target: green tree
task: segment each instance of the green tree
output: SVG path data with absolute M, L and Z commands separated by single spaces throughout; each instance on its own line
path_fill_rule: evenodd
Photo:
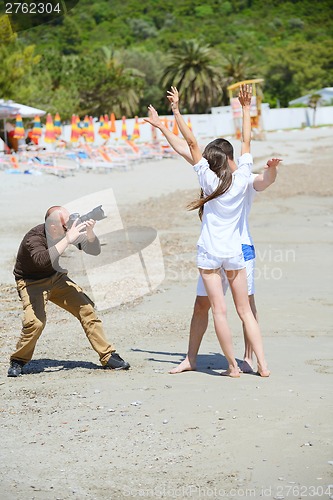
M 19 99 L 29 100 L 33 91 L 31 84 L 31 77 L 34 67 L 40 62 L 40 56 L 35 53 L 35 47 L 32 45 L 24 45 L 18 40 L 16 35 L 9 36 L 10 32 L 7 24 L 1 22 L 0 29 L 0 38 L 1 42 L 0 47 L 1 73 L 0 71 L 0 94 L 3 99 L 21 100 Z
M 114 59 L 110 60 L 106 63 L 101 50 L 99 54 L 91 53 L 84 56 L 73 55 L 65 58 L 64 62 L 60 88 L 64 89 L 68 89 L 72 88 L 74 95 L 78 92 L 78 97 L 75 108 L 70 111 L 82 115 L 89 114 L 95 116 L 113 111 L 118 116 L 125 114 L 128 116 L 133 116 L 137 113 L 139 101 L 144 83 L 141 73 L 131 68 L 126 68 Z
M 288 106 L 289 101 L 300 96 L 311 92 L 313 88 L 319 88 L 332 86 L 333 82 L 333 41 L 327 41 L 325 45 L 306 42 L 297 42 L 290 42 L 285 48 L 267 49 L 267 59 L 268 63 L 265 70 L 265 96 L 271 103 L 278 98 L 282 106 Z
M 333 86 L 333 43 L 331 37 L 333 27 L 332 0 L 322 0 L 315 4 L 309 0 L 276 1 L 272 0 L 185 0 L 181 2 L 146 0 L 139 2 L 135 0 L 80 0 L 79 4 L 65 16 L 56 19 L 51 23 L 20 32 L 14 42 L 7 16 L 0 16 L 1 94 L 23 99 L 32 98 L 50 105 L 58 101 L 84 110 L 84 93 L 89 88 L 91 105 L 94 109 L 94 78 L 98 91 L 96 97 L 114 101 L 120 96 L 122 101 L 116 106 L 146 113 L 146 105 L 153 102 L 163 114 L 169 108 L 165 96 L 166 84 L 182 84 L 182 94 L 187 93 L 186 98 L 189 109 L 204 112 L 212 105 L 221 104 L 222 89 L 230 83 L 258 75 L 265 78 L 265 100 L 274 105 L 279 100 L 282 106 L 287 106 L 290 100 L 325 86 Z M 182 65 L 184 59 L 190 59 L 189 49 L 178 64 L 176 60 L 170 79 L 164 80 L 165 54 L 170 54 L 168 65 L 182 40 L 189 46 L 193 37 L 200 41 L 201 50 L 210 45 L 216 52 L 202 65 L 194 54 L 188 68 Z M 102 45 L 115 48 L 118 52 L 110 58 L 110 69 L 104 74 L 105 68 L 99 69 Z M 96 68 L 87 61 L 86 71 L 74 69 L 82 65 L 71 56 L 86 60 L 96 59 Z M 44 57 L 38 66 L 39 76 L 35 70 L 37 54 Z M 207 65 L 212 67 L 213 76 L 201 69 Z M 223 93 L 224 104 L 228 104 L 228 95 Z M 246 62 L 246 54 L 250 54 L 251 60 Z M 251 59 L 257 71 L 252 71 Z M 122 70 L 118 71 L 113 58 Z M 32 45 L 36 48 L 29 54 Z M 222 60 L 226 54 L 228 61 Z
M 133 59 L 127 58 L 127 51 L 117 51 L 111 46 L 101 46 L 102 61 L 108 73 L 110 88 L 110 96 L 105 96 L 106 102 L 112 101 L 112 109 L 118 116 L 124 114 L 128 116 L 133 116 L 138 113 L 140 104 L 140 99 L 144 85 L 145 74 L 141 69 L 139 64 L 133 64 Z M 111 91 L 111 86 L 118 86 L 117 91 Z
M 122 64 L 138 71 L 144 80 L 145 88 L 139 103 L 139 111 L 140 115 L 147 115 L 147 106 L 151 103 L 157 107 L 161 113 L 166 113 L 168 105 L 165 96 L 165 89 L 161 87 L 160 82 L 162 72 L 161 63 L 163 59 L 163 55 L 160 51 L 149 52 L 140 48 L 134 48 L 119 52 L 119 59 Z
M 216 55 L 214 51 L 210 47 L 195 40 L 184 40 L 180 46 L 174 50 L 167 62 L 161 81 L 163 88 L 167 88 L 173 85 L 177 87 L 182 97 L 183 105 L 188 112 L 196 113 L 205 112 L 213 105 L 219 105 L 222 99 L 223 85 L 223 76 L 221 70 L 215 65 Z
M 102 59 L 105 65 L 109 70 L 113 67 L 117 60 L 116 58 L 116 54 L 114 48 L 111 46 L 102 46 L 101 49 Z
M 223 82 L 223 104 L 228 106 L 229 102 L 229 98 L 227 90 L 227 87 L 232 84 L 245 80 L 249 79 L 254 78 L 257 72 L 251 62 L 249 56 L 241 54 L 228 54 L 222 58 L 222 68 L 224 77 Z
M 66 65 L 66 58 L 67 56 L 63 56 L 60 51 L 53 48 L 47 52 L 43 52 L 41 60 L 37 70 L 41 72 L 47 70 L 51 79 L 50 83 L 52 90 L 56 90 L 60 85 L 63 72 Z
M 134 35 L 137 40 L 145 40 L 149 38 L 156 37 L 157 35 L 157 30 L 155 26 L 151 23 L 149 23 L 143 19 L 137 18 L 133 18 L 135 19 L 129 19 L 129 24 L 132 30 Z
M 81 30 L 78 23 L 76 22 L 75 18 L 70 15 L 66 15 L 64 19 L 63 25 L 60 31 L 61 31 L 62 35 L 60 39 L 61 41 L 61 52 L 66 55 L 71 54 L 79 54 L 80 52 L 81 40 L 82 36 L 81 34 Z

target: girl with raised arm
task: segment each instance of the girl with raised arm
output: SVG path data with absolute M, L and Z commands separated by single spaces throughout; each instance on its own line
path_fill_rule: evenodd
M 248 299 L 245 265 L 242 250 L 240 232 L 240 221 L 245 193 L 247 188 L 253 162 L 250 152 L 250 137 L 251 133 L 250 108 L 252 89 L 246 85 L 241 87 L 239 98 L 243 111 L 243 122 L 242 155 L 239 160 L 239 168 L 233 173 L 230 168 L 227 155 L 213 141 L 207 145 L 202 155 L 193 133 L 186 124 L 180 113 L 178 105 L 179 101 L 177 88 L 173 87 L 168 92 L 168 97 L 179 128 L 188 145 L 203 194 L 201 198 L 191 204 L 190 209 L 202 209 L 202 224 L 201 233 L 198 241 L 197 264 L 211 305 L 216 333 L 222 349 L 228 361 L 229 369 L 222 374 L 238 378 L 240 373 L 234 354 L 231 334 L 226 317 L 226 307 L 220 274 L 223 267 L 228 279 L 237 312 L 247 332 L 258 362 L 258 373 L 266 378 L 270 373 L 267 369 L 259 327 L 251 310 Z

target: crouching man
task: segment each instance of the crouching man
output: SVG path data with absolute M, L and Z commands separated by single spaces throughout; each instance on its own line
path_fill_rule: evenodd
M 35 226 L 24 237 L 19 248 L 14 270 L 17 288 L 23 307 L 23 328 L 15 350 L 10 357 L 9 377 L 17 377 L 21 375 L 23 366 L 31 360 L 33 355 L 36 344 L 46 324 L 46 305 L 49 300 L 74 315 L 80 322 L 93 349 L 98 353 L 100 361 L 104 368 L 115 369 L 127 369 L 131 366 L 117 354 L 114 346 L 108 342 L 105 336 L 101 320 L 97 317 L 93 303 L 80 287 L 69 278 L 66 271 L 59 266 L 59 258 L 69 245 L 73 244 L 88 254 L 97 255 L 101 252 L 99 240 L 94 232 L 95 220 L 91 219 L 85 222 L 76 221 L 68 228 L 69 212 L 62 206 L 53 206 L 46 212 L 45 223 Z

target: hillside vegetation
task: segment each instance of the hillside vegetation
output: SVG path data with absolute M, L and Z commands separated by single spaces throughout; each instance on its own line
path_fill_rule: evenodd
M 333 86 L 333 36 L 332 0 L 314 2 L 306 0 L 281 1 L 277 0 L 180 0 L 176 2 L 169 0 L 81 0 L 66 16 L 8 38 L 4 22 L 0 26 L 2 71 L 0 77 L 0 96 L 35 105 L 53 113 L 59 111 L 63 118 L 69 118 L 72 113 L 97 115 L 114 111 L 117 117 L 145 114 L 147 105 L 151 102 L 164 114 L 168 108 L 164 90 L 171 84 L 178 85 L 187 112 L 206 112 L 210 107 L 228 103 L 227 85 L 243 79 L 255 77 L 265 78 L 263 90 L 266 102 L 273 106 L 287 106 L 290 100 L 323 87 Z

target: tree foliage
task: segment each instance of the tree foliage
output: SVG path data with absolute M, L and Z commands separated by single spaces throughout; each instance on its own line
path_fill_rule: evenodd
M 292 42 L 283 48 L 275 48 L 267 50 L 267 66 L 265 70 L 266 78 L 266 97 L 269 99 L 279 99 L 282 106 L 288 106 L 288 102 L 295 98 L 308 93 L 313 89 L 317 89 L 332 86 L 333 80 L 333 41 L 329 40 L 325 45 L 317 43 L 305 42 Z
M 174 50 L 167 61 L 161 82 L 163 87 L 168 88 L 172 85 L 176 86 L 181 94 L 186 107 L 187 112 L 195 113 L 206 112 L 208 108 L 221 102 L 222 96 L 222 73 L 219 67 L 214 64 L 216 57 L 215 52 L 208 46 L 194 40 L 184 40 L 178 48 Z
M 69 119 L 72 113 L 96 115 L 112 111 L 119 115 L 145 114 L 147 105 L 152 102 L 164 114 L 168 109 L 168 102 L 165 98 L 166 87 L 172 84 L 179 86 L 188 111 L 204 112 L 212 106 L 229 103 L 226 88 L 229 84 L 251 77 L 265 78 L 264 97 L 273 107 L 278 101 L 284 107 L 291 100 L 326 86 L 333 86 L 333 22 L 331 14 L 332 0 L 322 0 L 315 3 L 309 0 L 183 0 L 179 2 L 151 0 L 81 0 L 69 14 L 50 23 L 13 35 L 4 15 L 0 19 L 0 54 L 2 65 L 0 76 L 0 96 L 42 107 L 49 111 L 57 110 Z

